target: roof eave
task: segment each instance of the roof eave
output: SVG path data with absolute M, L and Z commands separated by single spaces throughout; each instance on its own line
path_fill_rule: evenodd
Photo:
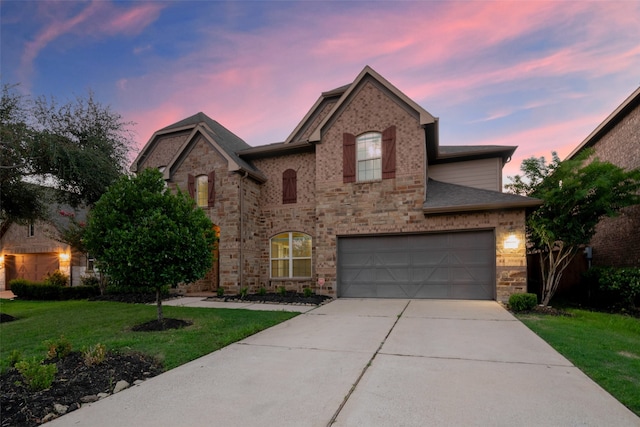
M 585 148 L 589 147 L 599 140 L 600 136 L 613 126 L 632 109 L 639 105 L 640 105 L 640 86 L 629 96 L 602 122 L 565 158 L 570 159 L 574 157 Z
M 248 149 L 236 152 L 237 155 L 246 159 L 251 159 L 282 155 L 293 154 L 301 152 L 313 151 L 314 145 L 305 141 L 300 141 L 298 142 L 293 142 L 289 143 L 285 142 L 281 143 L 255 147 Z
M 152 135 L 138 155 L 132 163 L 129 169 L 131 172 L 136 173 L 138 172 L 138 163 L 143 160 L 146 155 L 150 149 L 152 149 L 153 142 L 160 136 L 166 134 L 179 132 L 192 129 L 197 125 L 193 124 L 192 125 L 188 125 L 177 128 L 173 128 L 167 127 L 157 131 Z
M 431 214 L 458 213 L 463 212 L 488 211 L 510 209 L 523 209 L 537 207 L 541 205 L 544 201 L 537 199 L 525 200 L 527 201 L 503 203 L 505 202 L 468 205 L 433 207 L 423 207 L 423 211 L 424 215 Z

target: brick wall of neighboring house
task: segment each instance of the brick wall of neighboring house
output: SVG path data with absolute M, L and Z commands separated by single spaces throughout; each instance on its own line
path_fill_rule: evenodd
M 284 286 L 289 290 L 301 291 L 303 287 L 312 286 L 314 279 L 299 280 L 271 279 L 269 268 L 270 263 L 269 242 L 272 237 L 280 233 L 292 231 L 303 232 L 313 237 L 315 246 L 316 223 L 315 202 L 315 153 L 303 153 L 255 160 L 254 165 L 271 179 L 262 185 L 259 203 L 261 213 L 259 221 L 262 226 L 260 240 L 256 246 L 261 249 L 257 255 L 256 264 L 261 265 L 260 276 L 260 286 L 264 286 L 268 291 L 274 291 L 280 286 Z M 289 168 L 297 171 L 297 196 L 296 203 L 283 204 L 283 172 Z M 315 260 L 315 248 L 312 254 L 312 260 Z
M 514 229 L 524 230 L 524 210 L 453 215 L 425 216 L 422 209 L 425 189 L 424 167 L 426 160 L 424 132 L 416 117 L 391 98 L 376 85 L 367 82 L 358 89 L 349 103 L 327 130 L 316 150 L 316 213 L 318 220 L 316 234 L 315 273 L 318 278 L 325 278 L 325 291 L 330 295 L 336 295 L 336 236 L 408 233 L 481 229 L 495 229 L 497 254 L 496 271 L 497 299 L 504 301 L 512 292 L 526 292 L 526 255 L 524 249 L 517 251 L 507 251 L 503 249 L 504 236 Z M 382 131 L 392 125 L 396 125 L 396 177 L 379 181 L 343 184 L 342 145 L 344 131 L 356 135 L 369 131 Z
M 640 205 L 622 209 L 618 217 L 603 219 L 596 228 L 597 232 L 591 242 L 593 249 L 593 264 L 611 266 L 640 266 Z M 640 168 L 640 105 L 636 107 L 599 140 L 595 145 L 595 155 L 604 161 L 608 161 L 626 169 Z
M 0 240 L 0 254 L 3 258 L 3 267 L 0 271 L 0 289 L 7 289 L 9 286 L 8 281 L 18 277 L 22 277 L 34 280 L 42 280 L 46 275 L 58 269 L 71 278 L 70 284 L 75 286 L 80 284 L 80 277 L 85 274 L 86 260 L 85 255 L 75 251 L 71 251 L 70 247 L 54 238 L 58 231 L 49 223 L 45 221 L 35 221 L 34 226 L 34 236 L 28 236 L 28 225 L 11 224 Z M 67 260 L 61 260 L 58 256 L 62 253 L 67 254 L 71 257 Z

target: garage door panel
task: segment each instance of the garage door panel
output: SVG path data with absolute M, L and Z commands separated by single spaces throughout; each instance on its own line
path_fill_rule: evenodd
M 421 286 L 413 297 L 413 298 L 428 299 L 426 298 L 435 299 L 445 299 L 450 298 L 449 293 L 449 284 L 426 284 Z
M 492 231 L 481 231 L 414 235 L 340 238 L 338 242 L 338 296 L 345 297 L 426 298 L 494 299 L 495 251 L 494 235 Z

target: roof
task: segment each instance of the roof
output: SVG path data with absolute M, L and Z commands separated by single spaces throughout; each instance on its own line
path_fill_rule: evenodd
M 427 186 L 427 193 L 426 200 L 423 205 L 423 210 L 425 214 L 431 214 L 489 210 L 516 208 L 527 208 L 536 207 L 543 203 L 541 200 L 533 198 L 495 191 L 480 189 L 437 181 L 429 178 Z
M 635 108 L 640 105 L 640 86 L 629 96 L 600 124 L 567 156 L 567 160 L 573 158 L 584 149 L 591 147 L 597 143 L 600 139 L 606 133 Z
M 331 111 L 318 125 L 309 138 L 309 142 L 320 142 L 322 138 L 322 133 L 325 127 L 343 107 L 350 98 L 351 95 L 365 79 L 372 79 L 380 84 L 402 102 L 418 113 L 420 125 L 424 125 L 435 122 L 436 118 L 399 90 L 388 81 L 369 66 L 365 66 L 364 68 L 356 78 L 353 83 L 338 88 L 328 92 L 323 93 L 323 96 L 332 96 L 341 95 L 338 101 L 333 107 Z
M 237 154 L 243 158 L 248 159 L 271 157 L 281 155 L 293 154 L 305 152 L 313 152 L 316 146 L 306 141 L 299 141 L 290 143 L 282 142 L 254 147 L 244 150 L 238 151 Z
M 155 144 L 155 142 L 159 136 L 181 131 L 190 130 L 190 135 L 167 166 L 165 173 L 169 173 L 173 165 L 181 159 L 184 151 L 193 140 L 197 133 L 202 134 L 208 142 L 215 146 L 228 161 L 230 170 L 246 172 L 258 180 L 264 182 L 266 178 L 261 171 L 260 171 L 247 161 L 241 158 L 237 153 L 252 147 L 239 137 L 216 121 L 212 119 L 202 112 L 200 112 L 189 117 L 161 129 L 154 134 L 132 165 L 131 170 L 136 172 L 138 164 L 142 162 Z
M 472 159 L 491 158 L 499 156 L 503 158 L 503 163 L 507 163 L 511 158 L 518 146 L 479 145 L 465 145 L 463 146 L 438 146 L 436 157 L 435 159 L 430 159 L 429 163 L 446 163 L 456 161 L 460 161 L 468 159 Z

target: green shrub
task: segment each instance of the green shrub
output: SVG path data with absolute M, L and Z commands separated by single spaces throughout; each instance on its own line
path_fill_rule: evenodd
M 133 286 L 119 284 L 111 279 L 106 287 L 106 294 L 113 294 L 117 295 L 120 294 L 153 295 L 155 296 L 156 292 L 156 288 L 152 286 L 143 286 L 139 285 Z M 161 289 L 161 295 L 165 296 L 169 294 L 169 286 L 163 286 Z
M 265 296 L 267 292 L 266 288 L 264 287 L 260 287 L 257 293 L 261 296 Z
M 99 286 L 77 286 L 73 287 L 29 281 L 24 279 L 15 279 L 10 282 L 10 288 L 15 295 L 20 299 L 25 300 L 46 300 L 51 301 L 77 299 L 86 299 L 100 294 Z
M 283 286 L 279 286 L 277 290 L 278 294 L 282 295 L 280 296 L 285 296 L 286 294 L 286 288 Z
M 36 358 L 34 358 L 16 363 L 15 367 L 22 376 L 27 386 L 33 391 L 39 391 L 44 390 L 50 387 L 54 380 L 57 372 L 57 368 L 55 364 L 44 364 Z
M 100 295 L 100 291 L 99 286 L 83 286 L 65 287 L 61 288 L 61 292 L 60 299 L 65 300 L 71 300 L 86 299 Z
M 49 285 L 63 287 L 69 285 L 69 276 L 64 274 L 58 268 L 52 273 L 47 274 L 43 282 L 45 285 Z
M 60 336 L 58 339 L 45 341 L 44 344 L 47 348 L 47 358 L 52 359 L 56 358 L 61 359 L 65 357 L 72 352 L 72 346 L 70 341 L 63 336 Z
M 314 291 L 309 287 L 307 287 L 303 289 L 303 295 L 308 298 L 314 295 Z
M 621 303 L 624 305 L 634 307 L 640 294 L 640 268 L 620 268 L 607 267 L 599 269 L 599 289 L 610 294 Z
M 105 360 L 106 356 L 106 346 L 99 343 L 89 347 L 82 352 L 85 365 L 90 366 L 101 364 Z
M 61 299 L 62 287 L 57 285 L 53 285 L 30 281 L 22 279 L 15 279 L 10 282 L 10 288 L 15 295 L 20 299 L 29 300 L 48 300 L 53 301 Z
M 216 293 L 218 297 L 223 297 L 224 295 L 224 288 L 220 287 L 216 290 Z
M 240 293 L 239 294 L 241 299 L 243 299 L 247 296 L 249 288 L 248 287 L 244 287 L 240 289 Z
M 536 294 L 530 293 L 520 293 L 516 294 L 512 294 L 509 299 L 508 304 L 511 310 L 517 312 L 524 311 L 528 311 L 532 309 L 536 306 L 537 302 L 537 298 Z
M 23 356 L 22 357 L 22 352 L 18 350 L 12 350 L 9 355 L 7 359 L 10 367 L 15 367 L 15 366 L 18 362 L 22 360 Z
M 100 283 L 100 279 L 96 276 L 81 276 L 80 281 L 82 286 L 95 286 L 99 287 Z

